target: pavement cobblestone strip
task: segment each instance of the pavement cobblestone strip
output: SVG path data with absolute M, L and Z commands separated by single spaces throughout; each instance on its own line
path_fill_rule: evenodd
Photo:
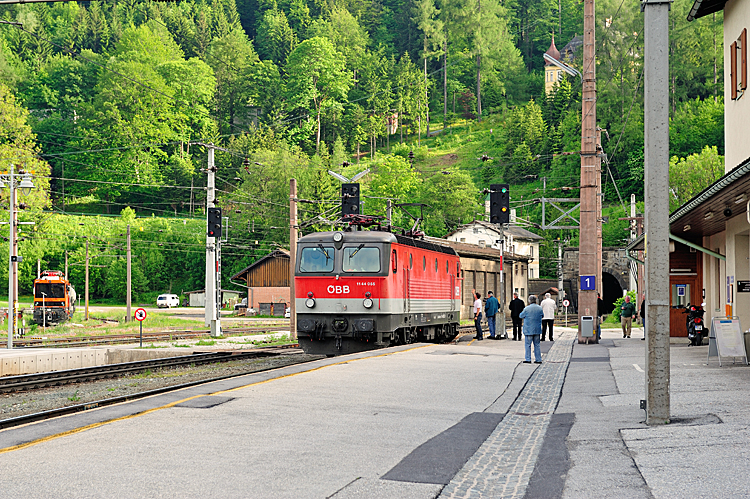
M 573 344 L 577 336 L 575 332 L 564 332 L 555 342 L 541 365 L 535 371 L 504 418 L 490 436 L 444 489 L 439 498 L 523 498 L 543 443 L 544 436 L 559 399 L 572 352 Z

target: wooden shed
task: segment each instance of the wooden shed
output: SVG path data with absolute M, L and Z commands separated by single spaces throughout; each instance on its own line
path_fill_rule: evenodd
M 260 303 L 278 303 L 282 302 L 288 304 L 290 299 L 290 255 L 287 250 L 277 249 L 252 264 L 232 277 L 230 280 L 242 282 L 244 287 L 248 287 L 248 306 L 257 310 Z

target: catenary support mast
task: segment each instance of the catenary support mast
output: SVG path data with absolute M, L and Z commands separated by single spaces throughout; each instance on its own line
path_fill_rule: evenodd
M 669 55 L 669 16 L 670 2 L 663 0 L 647 0 L 642 3 L 644 15 L 644 135 L 644 158 L 646 255 L 645 259 L 646 299 L 646 404 L 647 424 L 664 424 L 670 421 L 670 360 L 669 259 L 669 208 L 668 204 L 669 154 Z

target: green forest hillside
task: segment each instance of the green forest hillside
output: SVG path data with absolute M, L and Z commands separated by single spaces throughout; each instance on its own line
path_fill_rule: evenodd
M 554 41 L 559 50 L 582 31 L 583 3 L 571 0 L 448 1 L 432 0 L 325 1 L 321 0 L 212 0 L 165 2 L 114 0 L 0 5 L 0 170 L 24 168 L 34 173 L 37 189 L 24 202 L 21 218 L 37 223 L 21 240 L 20 254 L 29 256 L 22 267 L 21 289 L 28 292 L 38 257 L 46 268 L 60 268 L 65 253 L 81 253 L 88 223 L 102 224 L 96 236 L 99 246 L 119 244 L 124 220 L 135 223 L 147 217 L 153 234 L 135 250 L 144 263 L 138 293 L 201 287 L 203 268 L 200 246 L 204 233 L 207 144 L 215 144 L 219 202 L 230 225 L 224 263 L 224 280 L 276 247 L 288 244 L 288 180 L 299 179 L 301 230 L 306 233 L 337 225 L 340 183 L 326 172 L 330 169 L 348 176 L 369 168 L 362 180 L 364 213 L 384 216 L 386 201 L 427 203 L 425 232 L 438 237 L 484 213 L 482 189 L 495 182 L 510 182 L 513 206 L 529 228 L 549 239 L 576 242 L 575 232 L 541 231 L 540 197 L 577 197 L 580 160 L 580 144 L 580 80 L 562 79 L 550 95 L 544 95 L 544 53 Z M 632 194 L 643 201 L 643 18 L 638 4 L 604 0 L 597 3 L 598 125 L 604 130 L 605 244 L 621 244 L 627 234 L 621 218 Z M 677 0 L 671 8 L 670 61 L 672 204 L 678 206 L 723 172 L 722 14 L 691 23 L 684 20 L 692 1 Z M 98 272 L 94 295 L 116 297 L 117 264 Z M 197 252 L 174 258 L 180 241 Z M 542 265 L 544 275 L 554 275 L 553 254 Z M 410 218 L 397 211 L 394 222 L 405 227 Z M 7 268 L 0 267 L 0 291 L 7 281 Z M 580 67 L 580 53 L 572 52 L 570 64 Z

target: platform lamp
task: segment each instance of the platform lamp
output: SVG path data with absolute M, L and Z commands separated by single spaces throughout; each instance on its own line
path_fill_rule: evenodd
M 14 170 L 15 165 L 11 164 L 10 171 L 5 174 L 0 174 L 0 188 L 8 187 L 10 192 L 9 201 L 9 286 L 8 313 L 8 331 L 7 348 L 12 349 L 16 323 L 17 297 L 15 293 L 17 288 L 17 263 L 21 261 L 21 257 L 16 254 L 16 240 L 17 226 L 25 224 L 33 224 L 33 222 L 17 222 L 16 217 L 16 191 L 20 188 L 24 195 L 28 195 L 33 187 L 35 187 L 31 179 L 31 174 L 21 170 L 16 174 Z

